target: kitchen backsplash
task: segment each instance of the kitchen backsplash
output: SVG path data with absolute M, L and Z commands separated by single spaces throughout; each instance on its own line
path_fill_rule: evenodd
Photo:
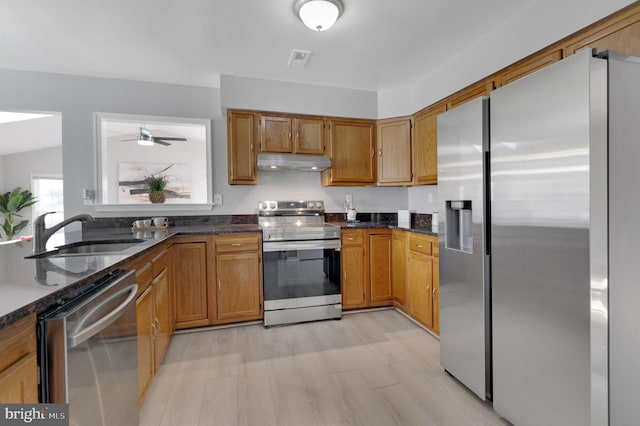
M 244 215 L 215 215 L 193 216 L 169 216 L 169 226 L 212 225 L 247 224 L 258 224 L 258 219 L 257 215 L 249 214 Z M 96 218 L 93 223 L 84 223 L 82 228 L 87 230 L 113 228 L 130 228 L 135 220 L 150 218 L 146 217 L 136 216 L 132 217 L 106 218 Z M 358 213 L 355 219 L 361 222 L 370 222 L 388 225 L 398 225 L 397 213 Z M 410 223 L 412 228 L 431 229 L 431 214 L 411 213 L 411 221 Z M 326 213 L 325 217 L 328 222 L 347 222 L 346 213 Z
M 202 216 L 169 216 L 169 226 L 211 225 L 247 224 L 257 224 L 258 220 L 257 215 L 206 215 Z M 151 216 L 142 217 L 137 216 L 133 217 L 107 218 L 96 218 L 93 223 L 84 223 L 83 227 L 87 229 L 122 228 L 130 228 L 135 220 L 140 219 L 149 219 Z

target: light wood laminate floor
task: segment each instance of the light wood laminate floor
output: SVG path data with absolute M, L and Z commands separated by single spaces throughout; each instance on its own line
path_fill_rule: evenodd
M 445 373 L 439 365 L 439 341 L 395 310 L 386 310 L 345 315 L 341 321 L 332 320 L 268 328 L 258 325 L 238 327 L 175 335 L 141 409 L 140 425 L 159 425 L 184 426 L 207 425 L 225 426 L 240 425 L 367 425 L 495 425 L 508 424 L 463 386 Z

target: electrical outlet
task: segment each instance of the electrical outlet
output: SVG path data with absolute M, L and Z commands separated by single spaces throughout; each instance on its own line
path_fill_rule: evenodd
M 221 206 L 223 202 L 222 201 L 222 194 L 217 193 L 219 194 L 214 194 L 214 204 L 218 206 Z

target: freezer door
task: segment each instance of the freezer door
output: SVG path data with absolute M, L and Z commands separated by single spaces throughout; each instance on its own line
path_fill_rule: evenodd
M 587 425 L 592 424 L 591 409 L 592 382 L 590 332 L 592 279 L 601 283 L 604 276 L 592 277 L 591 243 L 606 253 L 606 176 L 606 61 L 592 57 L 590 52 L 584 51 L 491 93 L 491 216 L 493 343 L 493 405 L 498 413 L 517 425 Z M 600 348 L 606 364 L 606 339 Z M 606 405 L 606 395 L 597 402 Z M 598 261 L 606 268 L 606 258 Z M 594 382 L 603 379 L 594 375 Z
M 490 356 L 488 352 L 490 335 L 488 302 L 489 290 L 485 225 L 484 172 L 488 143 L 488 98 L 475 99 L 438 117 L 438 178 L 439 216 L 440 308 L 441 366 L 484 400 L 490 393 Z
M 638 334 L 640 290 L 638 279 L 640 275 L 640 263 L 637 258 L 640 251 L 640 227 L 637 222 L 640 209 L 640 198 L 637 185 L 640 180 L 640 168 L 637 163 L 640 156 L 640 122 L 638 114 L 640 110 L 640 63 L 638 58 L 621 58 L 613 59 L 611 54 L 609 64 L 610 86 L 610 141 L 609 145 L 610 165 L 610 270 L 609 293 L 610 391 L 610 425 L 637 424 L 640 417 L 640 405 L 638 401 L 638 385 L 640 381 L 640 332 Z

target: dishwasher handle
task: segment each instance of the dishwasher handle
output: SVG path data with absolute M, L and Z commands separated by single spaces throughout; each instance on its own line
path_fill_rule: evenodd
M 80 319 L 71 331 L 68 340 L 69 349 L 75 347 L 97 334 L 112 324 L 121 317 L 127 307 L 137 294 L 138 284 L 133 284 L 108 297 L 90 310 Z M 123 302 L 110 312 L 88 326 L 85 325 L 92 316 L 106 305 L 127 293 L 129 293 Z

